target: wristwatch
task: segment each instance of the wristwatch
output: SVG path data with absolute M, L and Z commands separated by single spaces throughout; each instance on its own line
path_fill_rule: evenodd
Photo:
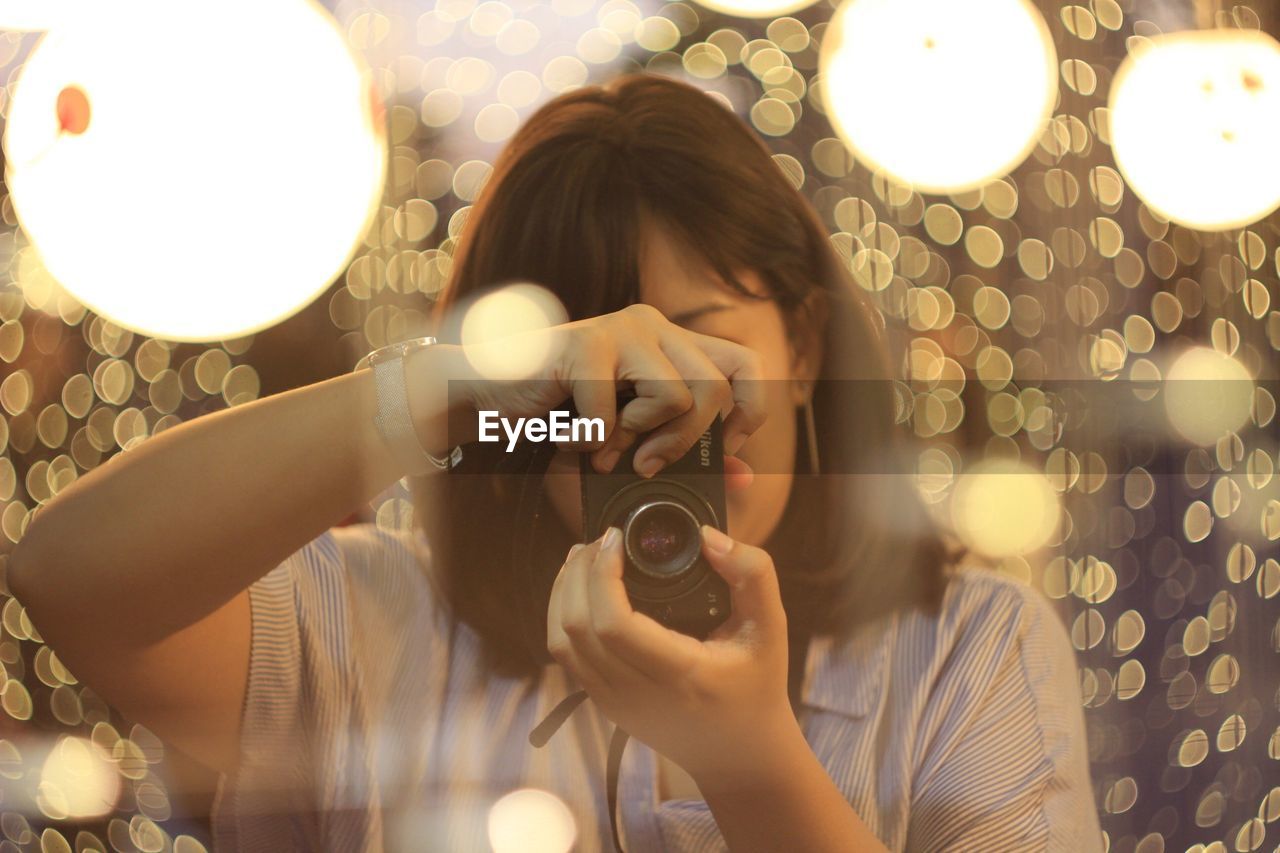
M 435 337 L 420 337 L 380 347 L 367 354 L 357 362 L 354 371 L 371 367 L 374 371 L 377 400 L 377 412 L 373 419 L 380 433 L 407 472 L 416 475 L 425 473 L 433 468 L 448 470 L 457 466 L 462 461 L 462 450 L 460 446 L 454 448 L 446 458 L 436 457 L 421 446 L 411 415 L 404 364 L 405 356 L 412 352 L 438 343 Z

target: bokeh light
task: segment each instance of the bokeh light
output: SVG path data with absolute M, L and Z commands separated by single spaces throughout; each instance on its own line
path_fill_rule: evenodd
M 99 745 L 86 738 L 68 736 L 60 738 L 46 759 L 41 776 L 38 800 L 47 815 L 57 818 L 92 818 L 107 814 L 115 808 L 121 789 L 121 778 L 110 758 Z
M 814 4 L 817 0 L 697 0 L 698 4 L 714 11 L 747 18 L 766 18 L 785 15 L 798 11 Z
M 1170 220 L 1206 231 L 1226 230 L 1255 222 L 1280 206 L 1280 162 L 1274 154 L 1280 147 L 1280 44 L 1269 34 L 1246 29 L 1163 33 L 1135 47 L 1116 72 L 1108 104 L 1112 150 L 1121 173 L 1145 203 Z
M 848 0 L 834 15 L 824 39 L 821 60 L 824 104 L 835 128 L 864 164 L 923 191 L 941 193 L 975 188 L 1005 174 L 1026 158 L 1049 117 L 1057 88 L 1057 60 L 1054 46 L 1040 12 L 1026 0 Z
M 127 328 L 169 340 L 206 341 L 237 337 L 277 323 L 311 301 L 344 268 L 381 194 L 385 162 L 381 117 L 367 79 L 328 13 L 308 0 L 262 3 L 137 1 L 118 12 L 46 34 L 24 65 L 5 128 L 6 179 L 18 219 L 53 279 L 92 310 Z
M 567 315 L 558 298 L 547 289 L 538 285 L 523 283 L 510 285 L 482 296 L 467 308 L 461 325 L 461 340 L 463 351 L 473 368 L 483 377 L 489 379 L 519 379 L 536 375 L 555 354 L 560 337 L 545 331 L 566 321 Z
M 1179 355 L 1166 374 L 1165 400 L 1166 410 L 1171 424 L 1178 434 L 1195 444 L 1211 444 L 1232 431 L 1239 429 L 1249 419 L 1254 393 L 1253 381 L 1248 369 L 1236 359 L 1207 347 L 1194 347 Z
M 527 788 L 508 793 L 491 806 L 488 821 L 489 839 L 495 853 L 567 853 L 573 846 L 577 836 L 577 828 L 572 814 L 561 799 L 546 790 Z
M 999 557 L 1027 554 L 1045 545 L 1056 531 L 1061 510 L 1060 499 L 1044 474 L 1016 461 L 995 459 L 981 461 L 959 477 L 952 500 L 952 516 L 955 531 L 968 546 L 985 555 Z

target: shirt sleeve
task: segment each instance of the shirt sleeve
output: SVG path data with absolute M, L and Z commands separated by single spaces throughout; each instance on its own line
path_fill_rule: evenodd
M 330 528 L 250 586 L 251 636 L 249 672 L 241 725 L 240 761 L 236 771 L 220 780 L 215 809 L 215 831 L 219 849 L 278 851 L 326 849 L 360 850 L 381 848 L 377 782 L 372 753 L 377 697 L 366 690 L 357 645 L 362 639 L 354 628 L 361 605 L 361 582 L 377 575 L 352 557 L 353 548 L 382 545 L 383 554 L 401 540 L 362 530 Z M 388 561 L 373 559 L 374 570 Z
M 925 851 L 1101 851 L 1101 836 L 1089 777 L 1083 714 L 1079 694 L 1074 654 L 1061 622 L 1046 600 L 1033 589 L 1001 583 L 996 592 L 967 614 L 932 693 L 921 725 L 925 746 L 914 777 L 907 849 Z

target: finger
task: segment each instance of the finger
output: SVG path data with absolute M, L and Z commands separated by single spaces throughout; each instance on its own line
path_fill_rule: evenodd
M 638 434 L 651 430 L 686 411 L 693 401 L 680 374 L 658 347 L 648 340 L 640 340 L 624 351 L 617 366 L 617 379 L 632 386 L 636 396 L 618 412 L 616 422 L 606 441 L 593 459 L 597 471 L 611 471 L 621 455 L 633 442 Z
M 694 403 L 694 398 L 685 380 L 666 362 L 671 371 L 671 377 L 658 380 L 640 380 L 635 383 L 636 397 L 627 404 L 620 413 L 620 419 L 626 427 L 636 433 L 650 431 L 687 412 Z
M 702 552 L 714 570 L 724 578 L 730 587 L 732 611 L 730 622 L 740 629 L 759 636 L 763 642 L 786 633 L 786 619 L 782 604 L 776 570 L 770 556 L 762 549 L 737 542 L 714 527 L 702 525 Z
M 750 486 L 754 479 L 754 472 L 748 463 L 736 456 L 725 456 L 725 485 L 727 493 L 744 490 Z
M 734 402 L 734 410 L 725 420 L 724 429 L 726 454 L 735 454 L 746 439 L 764 423 L 767 413 L 763 366 L 759 355 L 751 349 L 720 338 L 690 332 L 694 340 L 730 383 Z
M 603 424 L 604 441 L 580 442 L 574 449 L 580 450 L 601 448 L 612 432 L 616 419 L 615 375 L 618 358 L 617 348 L 611 337 L 592 324 L 574 323 L 567 326 L 577 331 L 571 338 L 572 344 L 564 349 L 563 359 L 553 371 L 555 378 L 562 382 L 572 396 L 578 417 L 587 418 L 599 418 Z
M 571 588 L 571 568 L 582 563 L 584 551 L 589 547 L 578 543 L 571 550 L 568 558 L 558 574 L 553 584 L 548 611 L 548 651 L 556 661 L 567 669 L 570 673 L 585 689 L 598 689 L 607 685 L 606 679 L 588 661 L 584 661 L 565 629 L 568 594 Z
M 596 633 L 591 607 L 589 580 L 595 560 L 601 549 L 603 536 L 579 552 L 579 558 L 566 567 L 564 606 L 562 622 L 576 659 L 592 672 L 604 686 L 612 689 L 626 681 L 635 680 L 638 675 L 630 666 L 605 649 Z
M 615 424 L 614 428 L 603 446 L 592 454 L 592 461 L 594 469 L 601 473 L 606 473 L 614 469 L 623 453 L 634 443 L 636 436 L 635 432 L 622 426 L 620 422 Z
M 546 620 L 547 650 L 554 658 L 559 650 L 567 645 L 567 641 L 560 626 L 561 612 L 562 581 L 564 574 L 563 564 L 553 583 L 549 599 Z M 574 555 L 576 546 L 570 552 L 570 557 Z
M 588 597 L 596 636 L 606 652 L 625 662 L 640 674 L 655 682 L 668 682 L 688 672 L 692 667 L 700 650 L 698 641 L 662 626 L 647 615 L 636 612 L 630 604 L 623 580 L 624 567 L 620 531 L 613 540 L 602 547 L 588 573 Z
M 555 657 L 558 651 L 567 648 L 568 642 L 562 626 L 562 620 L 565 570 L 567 566 L 586 545 L 579 543 L 572 546 L 553 583 L 549 599 L 547 617 L 547 637 L 548 651 Z
M 689 411 L 659 428 L 647 437 L 635 453 L 635 473 L 648 478 L 685 455 L 703 436 L 723 405 L 732 402 L 727 383 L 721 383 L 722 392 L 710 388 L 704 383 L 699 391 L 694 392 L 695 402 Z
M 635 470 L 643 476 L 648 477 L 685 455 L 704 432 L 717 415 L 728 416 L 735 406 L 731 387 L 727 379 L 701 349 L 681 337 L 670 336 L 663 339 L 663 349 L 689 385 L 693 405 L 683 414 L 662 425 L 646 438 L 635 454 Z
M 583 418 L 600 418 L 604 426 L 603 430 L 605 441 L 589 441 L 581 442 L 573 449 L 593 450 L 603 447 L 614 429 L 616 418 L 616 397 L 613 382 L 595 379 L 572 380 L 570 385 L 577 416 Z
M 693 397 L 684 381 L 677 376 L 673 379 L 659 380 L 642 380 L 635 383 L 634 388 L 638 395 L 619 410 L 617 424 L 605 447 L 600 450 L 601 465 L 596 470 L 612 470 L 620 457 L 634 442 L 638 435 L 665 424 L 689 410 L 693 403 Z

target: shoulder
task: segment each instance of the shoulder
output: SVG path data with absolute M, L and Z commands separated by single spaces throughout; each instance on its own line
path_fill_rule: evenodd
M 931 643 L 937 653 L 947 655 L 981 646 L 1006 646 L 1017 643 L 1046 643 L 1070 649 L 1062 619 L 1046 596 L 1026 583 L 992 569 L 964 563 L 951 574 L 941 603 L 936 614 L 914 609 L 903 616 L 901 629 Z
M 902 613 L 895 626 L 893 669 L 926 694 L 918 698 L 932 705 L 971 702 L 1000 686 L 1017 687 L 1031 696 L 1042 712 L 1070 706 L 1078 697 L 1075 655 L 1063 622 L 1052 602 L 1036 589 L 1019 580 L 982 566 L 963 565 L 952 574 L 939 609 L 932 613 L 917 609 Z
M 1060 689 L 1064 673 L 1074 679 L 1074 661 L 1061 621 L 1044 595 L 1018 580 L 983 567 L 964 565 L 952 573 L 939 606 L 933 610 L 917 607 L 898 610 L 842 636 L 816 638 L 810 655 L 813 659 L 807 698 L 815 706 L 862 714 L 879 705 L 895 719 L 915 719 L 956 705 L 973 706 L 1009 666 L 1020 666 L 1023 658 L 1039 657 L 1028 665 L 1054 670 L 1052 679 L 1036 675 L 1037 684 L 1053 679 Z
M 969 566 L 955 571 L 939 612 L 903 618 L 904 633 L 929 651 L 917 672 L 918 682 L 908 688 L 913 729 L 911 846 L 923 849 L 1007 849 L 1096 850 L 1101 836 L 1094 809 L 1087 758 L 1085 730 L 1074 652 L 1053 603 L 1035 588 L 990 569 Z

